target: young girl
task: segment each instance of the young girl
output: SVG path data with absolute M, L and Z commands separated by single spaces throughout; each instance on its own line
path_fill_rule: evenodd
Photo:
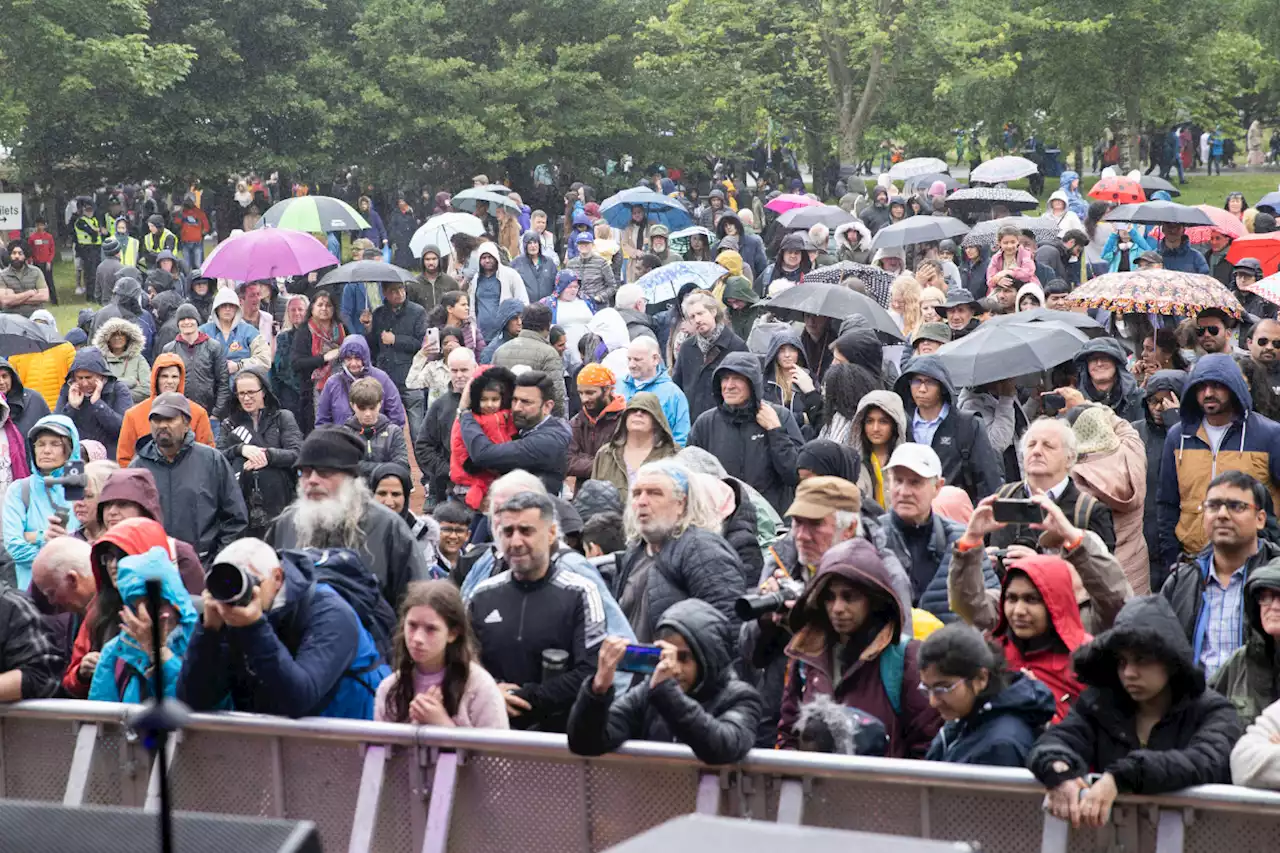
M 457 588 L 446 579 L 411 583 L 401 606 L 399 627 L 394 638 L 394 672 L 379 685 L 375 699 L 374 720 L 430 725 L 509 729 L 505 700 L 491 675 L 480 665 L 465 606 Z
M 1021 231 L 1015 226 L 1007 225 L 1001 227 L 997 233 L 998 252 L 994 253 L 987 267 L 987 277 L 988 293 L 992 292 L 1001 282 L 1006 281 L 1016 289 L 1027 283 L 1039 284 L 1035 271 L 1035 259 L 1032 251 L 1020 245 Z
M 506 443 L 514 438 L 516 430 L 511 409 L 515 378 L 511 371 L 499 366 L 482 366 L 477 369 L 471 388 L 469 406 L 477 421 L 489 439 L 496 443 Z M 454 484 L 470 487 L 464 501 L 473 510 L 483 509 L 488 488 L 497 477 L 494 473 L 476 469 L 470 462 L 461 434 L 460 425 L 456 420 L 452 426 L 450 472 Z

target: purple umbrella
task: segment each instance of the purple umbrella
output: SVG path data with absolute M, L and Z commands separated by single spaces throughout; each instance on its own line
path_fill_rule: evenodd
M 340 263 L 323 244 L 309 233 L 275 228 L 254 229 L 232 237 L 218 245 L 210 254 L 201 270 L 203 276 L 210 278 L 223 278 L 244 282 L 280 277 L 302 275 L 318 269 Z

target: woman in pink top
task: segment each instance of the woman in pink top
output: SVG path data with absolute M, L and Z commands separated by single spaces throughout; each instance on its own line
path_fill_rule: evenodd
M 987 268 L 988 295 L 990 294 L 1003 279 L 1008 279 L 1015 291 L 1024 284 L 1031 283 L 1040 284 L 1036 275 L 1035 257 L 1032 250 L 1020 246 L 1021 231 L 1013 225 L 1001 226 L 997 233 L 997 243 L 998 251 L 993 254 Z
M 379 685 L 375 699 L 375 720 L 430 725 L 509 729 L 505 700 L 491 675 L 479 664 L 475 641 L 468 620 L 467 611 L 457 587 L 447 580 L 410 583 L 401 608 L 400 623 L 394 641 L 394 672 Z

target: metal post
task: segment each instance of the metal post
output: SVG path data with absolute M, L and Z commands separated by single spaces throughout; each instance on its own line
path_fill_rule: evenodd
M 358 795 L 349 842 L 348 853 L 367 853 L 371 846 L 377 821 L 380 800 L 384 779 L 388 747 L 380 745 L 368 745 L 366 748 Z
M 439 756 L 435 766 L 427 818 L 426 830 L 422 847 L 422 853 L 446 853 L 457 781 L 457 772 L 459 761 L 459 754 L 454 752 L 443 752 Z
M 1159 812 L 1155 849 L 1155 853 L 1183 853 L 1185 840 L 1185 827 L 1182 810 L 1162 809 Z
M 1044 815 L 1041 849 L 1041 853 L 1067 853 L 1070 830 L 1070 826 L 1067 822 L 1052 815 L 1046 811 Z
M 919 789 L 921 838 L 928 839 L 932 839 L 931 828 L 930 797 L 930 789 L 926 786 Z
M 160 760 L 156 758 L 152 766 L 152 770 L 149 780 L 144 808 L 144 812 L 155 813 L 160 812 L 161 796 Z M 166 772 L 171 768 L 181 739 L 181 732 L 175 732 L 169 739 L 164 754 L 165 768 Z
M 803 816 L 805 789 L 805 781 L 800 779 L 783 779 L 780 788 L 776 822 L 780 824 L 799 825 L 803 824 Z
M 271 807 L 271 817 L 285 819 L 287 812 L 284 790 L 284 776 L 283 739 L 279 737 L 274 737 L 269 740 L 272 775 L 271 783 L 272 787 Z
M 82 805 L 90 771 L 97 739 L 101 728 L 99 724 L 81 724 L 76 735 L 76 742 L 62 805 L 70 807 L 78 807 Z
M 721 787 L 720 786 L 720 778 L 718 773 L 702 773 L 700 775 L 696 799 L 696 810 L 697 814 L 715 815 L 719 813 Z

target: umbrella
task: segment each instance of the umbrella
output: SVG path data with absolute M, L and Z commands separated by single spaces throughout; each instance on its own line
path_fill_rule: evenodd
M 1202 211 L 1194 207 L 1166 201 L 1152 201 L 1138 204 L 1122 204 L 1105 215 L 1104 220 L 1156 225 L 1161 224 L 1179 224 L 1191 226 L 1212 226 L 1214 221 Z
M 1256 294 L 1265 300 L 1273 304 L 1280 305 L 1280 274 L 1273 274 L 1254 283 L 1248 291 Z M 0 345 L 0 353 L 4 346 Z M 4 340 L 0 336 L 0 341 Z
M 219 243 L 209 255 L 201 269 L 203 276 L 210 278 L 224 278 L 242 282 L 302 275 L 327 266 L 339 264 L 339 260 L 330 253 L 324 244 L 308 233 L 280 228 L 266 228 L 244 232 Z
M 471 188 L 452 196 L 452 206 L 474 214 L 477 207 L 477 202 L 487 202 L 491 210 L 500 206 L 504 206 L 519 214 L 519 207 L 505 195 L 476 188 Z
M 643 207 L 650 221 L 659 223 L 672 230 L 685 227 L 691 224 L 692 219 L 690 214 L 679 201 L 656 192 L 648 187 L 634 187 L 615 194 L 604 200 L 600 206 L 600 213 L 612 227 L 621 229 L 627 227 L 631 219 L 631 209 L 636 206 Z
M 814 282 L 807 279 L 801 283 L 784 291 L 762 303 L 770 313 L 780 316 L 790 316 L 800 320 L 805 315 L 813 315 L 842 320 L 851 315 L 860 315 L 866 318 L 882 340 L 892 343 L 902 343 L 904 338 L 895 321 L 874 299 L 856 291 L 840 285 Z
M 1131 178 L 1118 176 L 1103 178 L 1091 188 L 1088 194 L 1090 198 L 1124 204 L 1140 203 L 1146 201 L 1146 194 L 1139 182 Z
M 1255 207 L 1261 210 L 1265 208 L 1274 214 L 1280 210 L 1280 191 L 1275 191 L 1263 196 L 1257 203 Z
M 1151 269 L 1103 274 L 1076 288 L 1067 298 L 1069 302 L 1089 308 L 1100 308 L 1114 312 L 1191 316 L 1207 308 L 1217 308 L 1236 318 L 1241 316 L 1243 309 L 1237 298 L 1212 276 L 1161 269 Z
M 804 195 L 785 193 L 779 195 L 765 204 L 765 208 L 776 213 L 780 214 L 797 207 L 803 207 L 820 205 L 821 202 Z
M 919 157 L 905 160 L 893 165 L 889 171 L 889 177 L 896 180 L 904 179 L 931 173 L 941 173 L 947 170 L 947 163 L 939 158 L 927 157 Z
M 1068 326 L 1083 333 L 1089 338 L 1105 337 L 1109 335 L 1107 329 L 1087 314 L 1043 308 L 1039 308 L 1005 315 L 996 315 L 985 321 L 983 325 L 1011 323 L 1055 323 Z
M 478 187 L 473 187 L 473 189 L 504 195 L 508 195 L 512 192 L 511 188 L 501 184 L 489 184 Z
M 978 182 L 991 184 L 1007 182 L 1036 174 L 1039 170 L 1037 164 L 1026 158 L 1018 156 L 1001 156 L 985 162 L 981 164 L 970 173 L 970 183 Z
M 1226 259 L 1234 264 L 1244 257 L 1253 257 L 1261 263 L 1264 273 L 1269 276 L 1277 272 L 1280 265 L 1280 231 L 1262 234 L 1248 233 L 1236 239 L 1228 250 Z
M 933 172 L 908 178 L 904 183 L 904 189 L 909 192 L 913 192 L 920 188 L 927 189 L 936 181 L 942 181 L 948 193 L 952 192 L 960 187 L 959 181 L 947 173 Z
M 974 245 L 995 247 L 998 230 L 1005 225 L 1011 225 L 1023 230 L 1028 230 L 1032 232 L 1037 242 L 1051 239 L 1057 236 L 1059 225 L 1058 221 L 1045 217 L 1013 216 L 979 222 L 966 234 L 962 241 L 962 246 Z
M 337 283 L 364 282 L 395 282 L 404 283 L 415 280 L 414 274 L 400 267 L 379 261 L 363 260 L 344 264 L 326 274 L 317 284 L 322 287 Z
M 0 314 L 0 356 L 7 358 L 17 355 L 40 352 L 64 342 L 62 338 L 56 335 L 52 328 L 16 314 Z
M 862 283 L 867 293 L 884 308 L 888 308 L 890 300 L 890 292 L 894 276 L 879 267 L 847 261 L 843 261 L 832 265 L 816 268 L 804 276 L 804 283 L 817 283 L 840 284 L 849 278 L 856 278 Z
M 1030 210 L 1039 207 L 1038 199 L 1026 191 L 997 187 L 970 187 L 958 190 L 945 199 L 947 206 L 969 211 L 989 209 L 992 205 L 999 204 L 1012 211 Z
M 715 239 L 715 234 L 711 230 L 699 225 L 695 225 L 669 233 L 669 239 L 672 241 L 686 239 L 694 235 L 701 235 L 707 238 L 709 242 Z
M 442 258 L 449 255 L 452 251 L 450 239 L 454 234 L 463 234 L 478 238 L 485 234 L 485 224 L 477 217 L 469 213 L 449 212 L 431 217 L 415 232 L 410 241 L 410 249 L 415 257 L 421 257 L 427 246 L 435 246 L 441 254 Z
M 1154 193 L 1159 191 L 1163 191 L 1174 197 L 1181 196 L 1181 191 L 1167 180 L 1154 175 L 1144 175 L 1139 178 L 1140 185 L 1146 194 L 1148 198 Z
M 961 221 L 952 217 L 928 216 L 913 216 L 881 228 L 877 233 L 872 243 L 872 249 L 899 247 L 921 243 L 934 242 L 961 236 L 968 232 L 969 228 Z
M 324 196 L 306 196 L 282 200 L 268 208 L 260 220 L 259 227 L 271 227 L 313 233 L 324 233 L 338 231 L 362 230 L 370 227 L 369 222 L 355 209 L 340 199 Z
M 854 221 L 855 217 L 838 206 L 824 205 L 815 205 L 806 207 L 794 208 L 779 216 L 777 222 L 781 227 L 789 229 L 807 230 L 815 224 L 822 224 L 833 230 L 840 225 Z
M 691 262 L 681 261 L 662 266 L 640 277 L 635 283 L 642 288 L 646 301 L 651 305 L 657 305 L 675 299 L 680 289 L 686 284 L 693 283 L 703 289 L 710 289 L 718 279 L 729 273 L 728 269 L 716 263 L 708 262 Z
M 945 364 L 956 387 L 972 387 L 1050 369 L 1073 358 L 1089 339 L 1082 331 L 1065 324 L 1053 322 L 1024 323 L 1012 322 L 994 324 L 985 322 L 964 338 L 943 344 L 935 353 Z
M 1243 236 L 1246 232 L 1243 222 L 1227 211 L 1222 208 L 1204 204 L 1194 206 L 1205 213 L 1213 222 L 1213 226 L 1197 226 L 1186 229 L 1185 235 L 1190 243 L 1203 243 L 1208 242 L 1214 233 L 1221 233 L 1233 239 Z

